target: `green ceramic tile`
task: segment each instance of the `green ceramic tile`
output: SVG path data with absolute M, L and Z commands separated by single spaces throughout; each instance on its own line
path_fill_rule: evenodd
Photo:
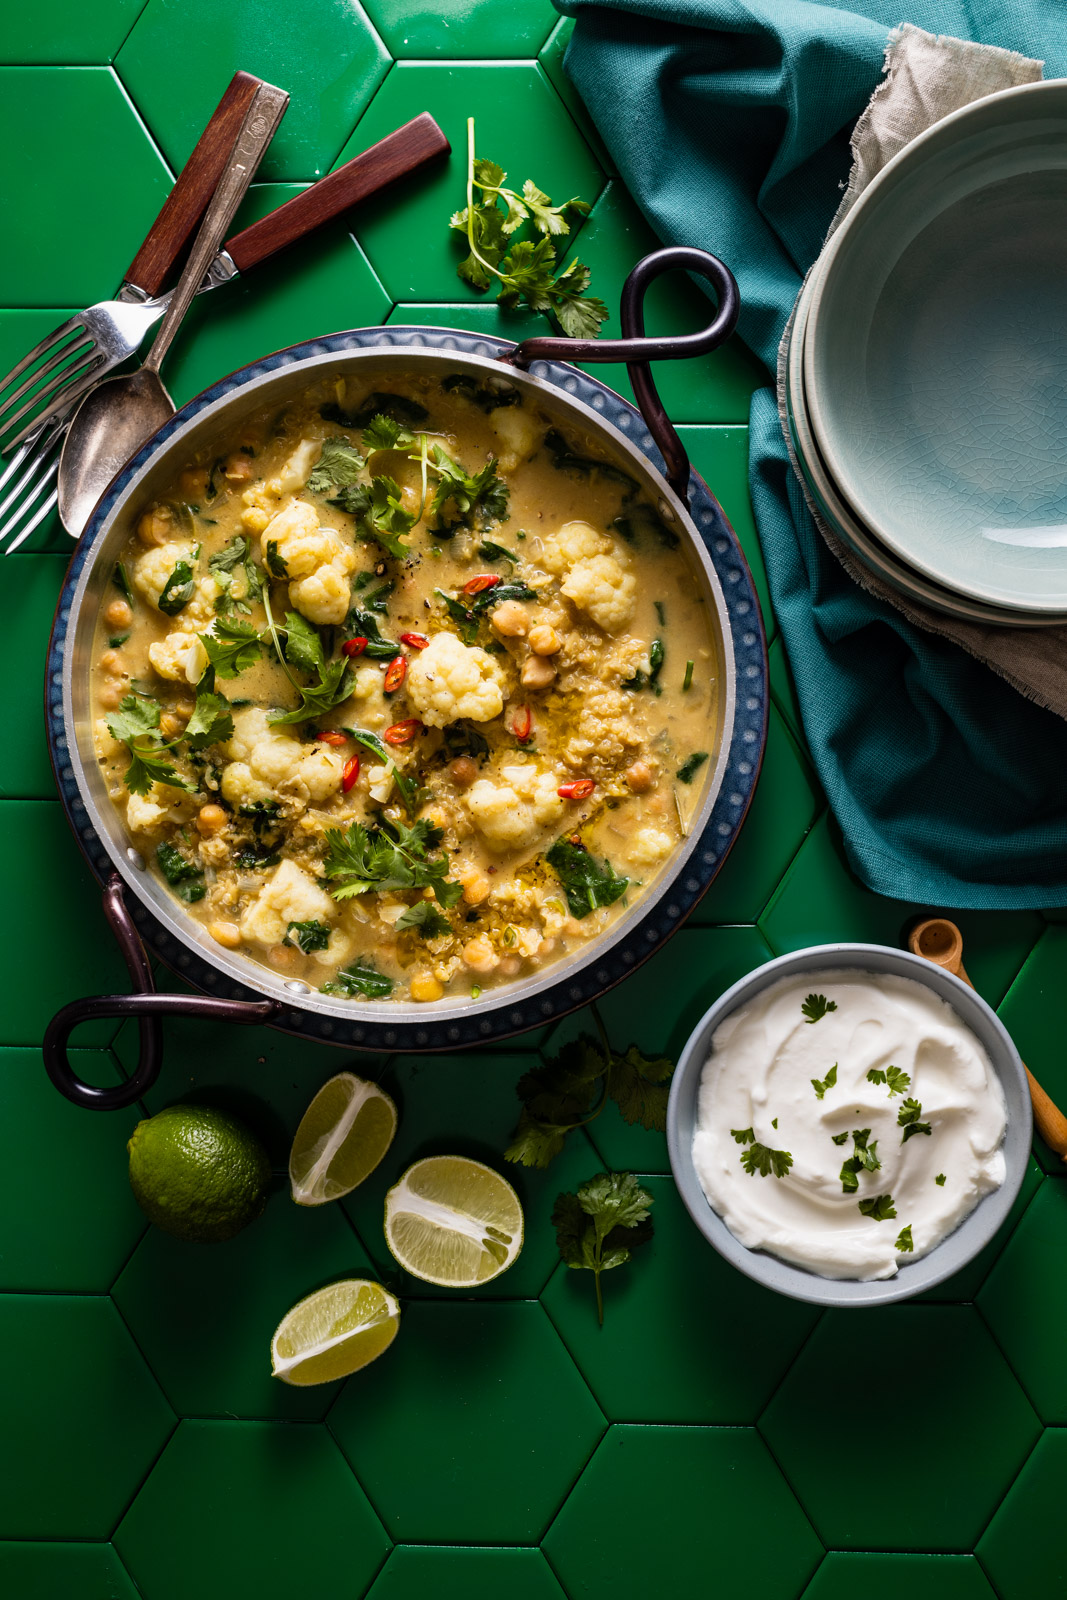
M 137 1594 L 115 1551 L 109 1545 L 7 1542 L 0 1544 L 0 1585 L 6 1593 L 21 1600 L 98 1600 L 137 1600 Z
M 113 73 L 107 68 L 0 67 L 0 146 L 7 154 L 0 176 L 0 207 L 5 219 L 4 249 L 0 258 L 0 305 L 19 307 L 83 306 L 113 294 L 169 191 L 171 177 Z
M 0 1049 L 0 1123 L 17 1134 L 6 1141 L 4 1176 L 6 1193 L 22 1198 L 3 1227 L 0 1245 L 0 1288 L 5 1290 L 90 1291 L 106 1293 L 132 1250 L 146 1223 L 129 1189 L 126 1143 L 138 1118 L 135 1111 L 94 1113 L 75 1106 L 58 1093 L 46 1076 L 39 1051 L 27 1049 Z M 72 1055 L 75 1070 L 88 1081 L 104 1085 L 122 1081 L 113 1057 L 107 1052 L 74 1051 Z
M 822 802 L 817 783 L 777 710 L 771 706 L 768 727 L 768 740 L 756 791 L 739 836 L 723 867 L 692 915 L 691 921 L 695 926 L 753 922 L 763 910 L 815 820 Z
M 90 64 L 111 62 L 143 7 L 146 0 L 96 0 L 88 6 L 78 0 L 57 0 L 50 6 L 46 22 L 33 8 L 11 5 L 5 9 L 3 33 L 0 37 L 0 61 L 6 64 Z
M 753 517 L 748 486 L 748 427 L 682 426 L 678 431 L 693 466 L 700 474 L 721 506 L 741 545 L 756 587 L 765 629 L 769 640 L 774 638 L 776 631 L 761 548 Z
M 116 1547 L 141 1590 L 151 1600 L 226 1600 L 255 1595 L 271 1600 L 285 1596 L 362 1594 L 390 1548 L 378 1521 L 326 1430 L 322 1426 L 253 1422 L 183 1421 L 114 1535 Z
M 760 1438 L 752 1429 L 612 1427 L 545 1539 L 543 1547 L 570 1597 L 674 1594 L 681 1596 L 758 1596 L 760 1600 L 794 1600 L 822 1555 L 822 1547 Z
M 667 412 L 676 423 L 747 423 L 751 391 L 769 382 L 763 368 L 736 336 L 711 356 L 656 363 L 654 377 Z M 619 180 L 612 180 L 567 255 L 577 255 L 592 271 L 591 289 L 608 304 L 610 319 L 602 329 L 604 337 L 620 338 L 619 305 L 623 283 L 637 261 L 661 246 Z M 683 274 L 672 273 L 655 283 L 646 300 L 646 331 L 657 336 L 694 333 L 714 320 L 713 302 Z M 634 398 L 625 367 L 617 362 L 597 366 L 598 377 L 629 399 Z
M 507 59 L 536 56 L 558 17 L 549 0 L 477 0 L 424 0 L 413 5 L 403 0 L 365 0 L 366 10 L 394 59 Z
M 865 1600 L 899 1600 L 905 1592 L 911 1600 L 995 1600 L 995 1595 L 974 1556 L 914 1555 L 830 1552 L 803 1595 L 803 1600 L 853 1600 L 861 1593 Z
M 564 59 L 574 26 L 574 18 L 561 16 L 538 57 L 540 64 L 573 118 L 594 151 L 606 174 L 615 175 L 614 163 L 581 99 L 564 70 Z
M 391 304 L 364 256 L 348 232 L 349 220 L 340 219 L 244 276 L 195 302 L 164 376 L 178 406 L 231 371 L 282 347 L 343 329 L 378 324 L 387 316 Z M 234 229 L 258 219 L 300 191 L 297 185 L 263 184 L 250 191 Z
M 128 991 L 128 976 L 100 908 L 100 890 L 78 851 L 58 801 L 0 800 L 0 830 L 7 846 L 0 854 L 0 898 L 5 905 L 18 908 L 18 938 L 8 938 L 0 988 L 6 1044 L 36 1045 L 54 1012 L 78 995 Z M 100 1021 L 81 1028 L 74 1041 L 81 1046 L 106 1044 L 115 1030 L 114 1022 Z M 52 895 L 42 893 L 42 874 L 55 887 Z
M 339 0 L 327 7 L 310 0 L 284 4 L 277 0 L 229 0 L 221 7 L 212 0 L 150 0 L 116 59 L 119 74 L 175 171 L 183 165 L 236 69 L 249 71 L 290 92 L 290 105 L 260 169 L 264 178 L 301 181 L 321 176 L 328 168 L 388 70 L 390 57 L 357 0 Z
M 689 1218 L 670 1178 L 647 1177 L 643 1180 L 653 1197 L 654 1238 L 625 1266 L 603 1276 L 604 1326 L 598 1327 L 592 1274 L 559 1266 L 541 1299 L 606 1415 L 614 1422 L 753 1423 L 818 1318 L 815 1309 L 771 1294 L 732 1269 L 703 1239 Z M 635 1350 L 655 1351 L 655 1358 L 635 1371 Z
M 26 671 L 27 663 L 43 663 L 56 602 L 66 567 L 64 558 L 40 557 L 8 560 L 4 569 L 7 622 L 0 643 L 0 660 L 7 682 L 17 682 Z M 0 798 L 50 798 L 56 793 L 46 742 L 40 697 L 36 694 L 22 693 L 9 699 L 6 715 L 7 735 L 0 749 Z
M 1067 1431 L 1046 1430 L 975 1548 L 1001 1600 L 1031 1600 L 1038 1595 L 1061 1595 L 1067 1587 L 1067 1552 L 1062 1533 L 1063 1507 L 1063 1485 L 1067 1478 Z
M 978 1306 L 1044 1422 L 1061 1424 L 1067 1421 L 1067 1377 L 1063 1364 L 1063 1314 L 1067 1306 L 1067 1184 L 1046 1180 L 1000 1257 L 978 1297 Z
M 399 324 L 453 328 L 512 341 L 517 343 L 526 338 L 540 335 L 548 331 L 543 317 L 526 309 L 505 310 L 491 298 L 487 301 L 451 303 L 403 303 L 396 306 L 386 320 L 391 324 Z
M 920 1295 L 918 1300 L 939 1303 L 972 1302 L 1014 1233 L 1042 1183 L 1043 1174 L 1036 1157 L 1030 1156 L 1025 1170 L 1022 1184 L 1008 1217 L 992 1239 L 965 1267 L 944 1282 Z
M 478 1050 L 459 1056 L 398 1057 L 382 1083 L 398 1104 L 400 1119 L 396 1140 L 378 1169 L 343 1202 L 384 1279 L 402 1296 L 451 1297 L 452 1292 L 424 1284 L 400 1271 L 384 1243 L 382 1221 L 385 1194 L 413 1161 L 432 1154 L 460 1154 L 479 1160 L 501 1172 L 516 1189 L 525 1217 L 524 1244 L 519 1258 L 508 1271 L 479 1290 L 480 1297 L 536 1298 L 559 1258 L 549 1217 L 556 1194 L 581 1182 L 598 1168 L 596 1155 L 582 1134 L 572 1135 L 563 1154 L 544 1172 L 508 1163 L 502 1158 L 521 1110 L 514 1088 L 522 1074 L 537 1064 L 537 1056 Z
M 275 1328 L 292 1305 L 327 1282 L 344 1277 L 377 1277 L 339 1206 L 297 1207 L 279 1182 L 262 1217 L 229 1242 L 209 1246 L 186 1243 L 150 1227 L 111 1293 L 172 1405 L 179 1415 L 320 1420 L 336 1396 L 338 1384 L 301 1388 L 284 1384 L 270 1376 L 270 1344 Z
M 369 1592 L 367 1600 L 424 1600 L 429 1593 L 437 1600 L 500 1600 L 505 1593 L 509 1600 L 564 1600 L 563 1592 L 540 1550 L 528 1549 L 430 1547 L 397 1546 Z
M 1060 1106 L 1067 1104 L 1067 1058 L 1064 1051 L 1064 1040 L 1067 1035 L 1067 993 L 1063 981 L 1067 951 L 1067 927 L 1055 924 L 1045 931 L 997 1010 L 1022 1056 L 1040 1083 Z M 1062 1163 L 1035 1133 L 1035 1148 L 1046 1171 L 1062 1175 L 1065 1169 Z
M 827 1312 L 760 1421 L 760 1429 L 826 1545 L 843 1549 L 969 1551 L 1037 1438 L 1040 1422 L 974 1308 L 898 1306 L 862 1312 Z M 872 1442 L 869 1459 L 861 1442 L 865 1436 Z
M 802 747 L 806 749 L 799 705 L 783 642 L 779 634 L 771 643 L 768 651 L 770 684 L 772 699 L 795 738 Z
M 604 182 L 600 167 L 552 87 L 534 62 L 401 62 L 394 68 L 337 160 L 344 161 L 422 110 L 435 116 L 452 145 L 452 155 L 429 175 L 419 174 L 359 211 L 355 232 L 394 302 L 483 300 L 455 275 L 464 253 L 459 235 L 449 230 L 449 217 L 465 204 L 467 117 L 477 116 L 477 152 L 503 165 L 519 186 L 529 176 L 556 200 L 576 195 L 594 202 Z
M 540 1305 L 535 1303 L 481 1304 L 409 1301 L 403 1308 L 401 1331 L 387 1357 L 349 1381 L 327 1421 L 392 1538 L 425 1543 L 531 1544 L 537 1541 L 583 1467 L 604 1426 L 603 1417 Z
M 825 814 L 807 836 L 768 909 L 759 918 L 760 928 L 777 954 L 812 945 L 842 941 L 870 942 L 902 947 L 908 925 L 917 917 L 938 910 L 876 895 L 861 886 L 846 864 L 835 823 Z M 977 989 L 990 1004 L 998 1005 L 1039 936 L 1042 924 L 1036 912 L 950 911 L 964 935 L 964 963 Z
M 0 1505 L 0 1539 L 106 1539 L 173 1428 L 174 1416 L 111 1302 L 105 1298 L 63 1295 L 0 1295 L 0 1363 L 8 1377 L 0 1389 L 0 1430 L 8 1469 Z

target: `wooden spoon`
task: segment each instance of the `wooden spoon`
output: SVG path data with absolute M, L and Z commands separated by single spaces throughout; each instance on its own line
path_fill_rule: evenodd
M 975 988 L 963 965 L 963 939 L 960 929 L 948 918 L 931 918 L 916 924 L 910 932 L 908 942 L 912 952 L 948 970 L 970 986 Z M 1067 1119 L 1047 1094 L 1024 1063 L 1030 1090 L 1035 1125 L 1043 1140 L 1067 1164 Z

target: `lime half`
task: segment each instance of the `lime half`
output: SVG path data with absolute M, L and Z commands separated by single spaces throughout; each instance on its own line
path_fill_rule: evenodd
M 417 1278 L 439 1286 L 474 1287 L 495 1278 L 515 1261 L 523 1242 L 523 1212 L 514 1188 L 494 1170 L 476 1161 L 456 1156 L 429 1157 L 413 1164 L 386 1196 L 384 1229 L 387 1244 L 400 1265 Z
M 364 1181 L 385 1156 L 396 1132 L 397 1114 L 395 1102 L 376 1085 L 347 1072 L 331 1078 L 313 1098 L 298 1127 L 290 1153 L 289 1172 L 292 1195 L 295 1202 L 309 1207 L 342 1197 Z
M 400 1310 L 397 1300 L 375 1281 L 356 1279 L 334 1283 L 301 1300 L 288 1312 L 274 1334 L 271 1347 L 272 1375 L 293 1386 L 309 1386 L 341 1379 L 369 1364 L 385 1351 L 395 1338 L 399 1325 Z

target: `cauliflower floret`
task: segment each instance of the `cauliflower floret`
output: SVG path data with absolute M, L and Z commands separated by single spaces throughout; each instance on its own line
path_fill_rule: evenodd
M 464 799 L 473 822 L 491 848 L 497 851 L 528 847 L 536 843 L 545 831 L 555 825 L 563 814 L 563 803 L 557 794 L 560 778 L 553 770 L 541 770 L 535 762 L 501 768 L 498 783 L 486 778 L 476 781 Z
M 519 406 L 497 407 L 490 415 L 490 425 L 493 432 L 503 445 L 498 464 L 502 471 L 511 472 L 524 460 L 533 455 L 542 440 L 541 429 L 533 418 Z
M 306 439 L 301 441 L 285 462 L 279 475 L 278 486 L 283 493 L 294 492 L 304 487 L 321 450 L 321 440 Z
M 315 509 L 304 501 L 294 500 L 270 520 L 260 537 L 264 559 L 268 559 L 268 546 L 277 545 L 277 555 L 285 565 L 289 580 L 289 597 L 296 610 L 313 622 L 321 625 L 340 624 L 348 613 L 351 596 L 349 579 L 357 565 L 357 555 L 335 530 L 321 527 Z
M 454 634 L 443 631 L 434 635 L 429 644 L 411 663 L 408 676 L 408 698 L 426 725 L 442 728 L 459 719 L 487 722 L 503 711 L 503 677 L 494 659 L 481 647 L 464 645 Z
M 555 534 L 545 539 L 542 553 L 538 559 L 541 566 L 550 573 L 559 575 L 567 571 L 581 561 L 595 556 L 610 554 L 614 548 L 613 541 L 587 523 L 577 521 L 566 524 Z
M 197 634 L 185 632 L 175 632 L 166 636 L 165 640 L 152 642 L 147 649 L 151 665 L 159 676 L 170 681 L 186 682 L 192 685 L 198 684 L 208 663 L 208 655 Z
M 186 541 L 174 541 L 146 550 L 135 562 L 133 570 L 133 584 L 149 603 L 158 610 L 160 597 L 176 565 L 183 560 L 192 564 L 194 545 Z
M 561 593 L 578 607 L 586 612 L 596 624 L 608 633 L 617 633 L 632 619 L 636 608 L 637 580 L 632 573 L 625 572 L 619 562 L 611 555 L 598 555 L 576 562 L 561 584 Z
M 127 826 L 132 833 L 150 833 L 156 831 L 166 819 L 166 809 L 145 796 L 131 793 L 127 801 L 126 816 Z
M 357 670 L 352 685 L 351 698 L 357 700 L 368 700 L 382 691 L 383 675 L 380 669 L 366 664 Z
M 149 834 L 157 832 L 166 822 L 185 823 L 196 809 L 198 802 L 185 791 L 166 784 L 155 782 L 150 787 L 146 795 L 130 793 L 127 801 L 126 820 L 131 832 Z
M 653 866 L 665 858 L 673 848 L 673 841 L 668 834 L 652 826 L 647 826 L 638 830 L 630 844 L 627 853 L 628 861 L 637 866 Z
M 333 922 L 335 912 L 334 903 L 328 894 L 318 886 L 310 876 L 291 860 L 283 860 L 272 877 L 245 911 L 240 924 L 243 939 L 265 945 L 275 945 L 283 940 L 289 923 L 303 921 Z
M 298 782 L 304 784 L 309 800 L 320 802 L 339 790 L 345 762 L 340 754 L 320 745 L 305 745 L 286 730 L 270 726 L 265 711 L 249 706 L 234 713 L 234 733 L 222 749 L 229 759 L 221 780 L 222 795 L 235 807 L 276 797 L 280 786 Z

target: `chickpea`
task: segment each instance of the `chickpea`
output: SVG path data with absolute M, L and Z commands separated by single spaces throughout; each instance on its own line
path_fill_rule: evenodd
M 469 757 L 458 757 L 450 763 L 449 772 L 454 783 L 460 787 L 467 787 L 475 781 L 478 771 L 476 762 Z
M 160 731 L 165 738 L 173 738 L 180 732 L 183 725 L 172 712 L 168 711 L 162 714 L 160 720 Z
M 181 721 L 183 725 L 189 721 L 193 714 L 195 707 L 194 701 L 183 699 L 175 704 L 173 709 L 175 714 Z
M 252 459 L 242 452 L 235 452 L 227 457 L 223 465 L 223 474 L 227 481 L 233 483 L 248 483 L 253 477 L 255 471 Z
M 528 613 L 522 603 L 512 600 L 503 601 L 492 610 L 490 618 L 491 625 L 495 632 L 504 637 L 522 637 L 526 635 L 529 621 Z
M 174 515 L 167 506 L 155 505 L 142 515 L 137 526 L 138 537 L 147 546 L 162 545 L 172 538 L 176 532 Z
M 291 946 L 283 944 L 273 946 L 267 956 L 268 963 L 277 970 L 283 972 L 291 972 L 301 962 L 301 954 Z
M 236 949 L 240 947 L 242 940 L 239 926 L 233 922 L 219 922 L 209 924 L 208 932 L 211 938 L 224 947 L 230 949 Z
M 122 657 L 118 651 L 113 649 L 103 651 L 98 663 L 100 669 L 108 675 L 117 676 L 125 676 L 125 670 Z
M 184 471 L 179 478 L 179 487 L 182 495 L 187 501 L 198 502 L 203 498 L 207 490 L 209 474 L 207 468 L 191 468 Z
M 515 975 L 520 971 L 521 963 L 519 957 L 511 956 L 503 959 L 500 963 L 499 970 L 501 975 L 510 977 Z
M 491 886 L 488 877 L 476 870 L 471 870 L 463 875 L 461 880 L 464 884 L 463 899 L 469 905 L 478 905 L 485 901 L 490 892 Z
M 636 794 L 646 793 L 653 783 L 653 775 L 651 769 L 647 763 L 639 760 L 634 762 L 625 774 L 625 780 L 630 790 Z
M 556 947 L 556 940 L 551 937 L 542 938 L 535 953 L 536 958 L 545 958 L 552 954 Z
M 442 998 L 444 990 L 440 982 L 431 974 L 422 974 L 412 977 L 410 984 L 410 996 L 413 1001 L 422 1002 L 432 1002 Z
M 523 687 L 535 690 L 546 689 L 553 683 L 556 677 L 556 670 L 544 656 L 532 655 L 524 662 L 520 676 Z
M 196 819 L 196 826 L 199 833 L 205 837 L 210 837 L 219 831 L 226 823 L 227 819 L 226 812 L 218 804 L 210 803 L 201 808 Z
M 125 689 L 124 684 L 116 680 L 109 680 L 100 690 L 98 694 L 98 702 L 101 708 L 106 710 L 117 709 L 124 697 Z
M 104 612 L 104 620 L 111 628 L 126 628 L 131 624 L 133 615 L 130 605 L 123 599 L 115 599 L 109 603 Z
M 499 964 L 499 959 L 486 936 L 482 935 L 471 940 L 463 947 L 462 956 L 465 964 L 475 972 L 488 973 L 494 970 Z
M 536 655 L 544 657 L 550 656 L 558 652 L 561 647 L 561 641 L 555 629 L 550 624 L 542 624 L 535 627 L 530 631 L 528 640 L 530 648 Z
M 254 534 L 262 533 L 271 520 L 269 513 L 258 507 L 251 507 L 242 513 L 242 524 L 247 531 Z

